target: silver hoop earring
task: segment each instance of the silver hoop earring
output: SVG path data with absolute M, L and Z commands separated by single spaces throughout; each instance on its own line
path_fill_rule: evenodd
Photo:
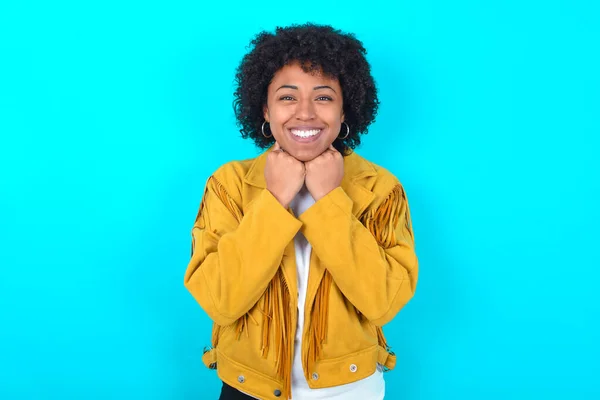
M 268 136 L 265 133 L 264 128 L 266 123 L 267 123 L 266 119 L 263 123 L 261 128 L 262 134 L 265 138 L 271 138 L 273 135 L 272 134 Z
M 341 137 L 338 136 L 338 139 L 342 140 L 346 139 L 349 135 L 350 130 L 349 125 L 345 122 L 342 123 L 345 124 L 347 129 L 345 136 Z

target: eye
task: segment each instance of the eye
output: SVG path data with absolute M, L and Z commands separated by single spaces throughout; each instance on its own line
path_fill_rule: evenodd
M 332 101 L 332 98 L 328 96 L 320 96 L 316 99 L 319 101 Z
M 283 96 L 279 98 L 281 99 L 279 100 L 284 101 L 291 101 L 295 99 L 291 96 Z

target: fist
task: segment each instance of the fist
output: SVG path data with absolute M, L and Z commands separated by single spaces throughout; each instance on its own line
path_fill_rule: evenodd
M 267 159 L 264 173 L 267 186 L 267 188 L 279 202 L 283 207 L 287 209 L 290 203 L 303 186 L 305 178 L 305 165 L 284 151 L 276 141 L 274 148 L 267 155 Z
M 307 188 L 316 202 L 340 185 L 344 174 L 344 168 L 343 157 L 331 144 L 328 149 L 319 156 L 312 160 L 305 163 L 306 175 L 305 181 Z

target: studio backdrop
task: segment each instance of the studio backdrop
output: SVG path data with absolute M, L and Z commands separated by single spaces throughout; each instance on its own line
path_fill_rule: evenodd
M 235 69 L 254 34 L 293 23 L 320 22 L 354 33 L 366 46 L 381 101 L 378 117 L 356 152 L 393 172 L 402 181 L 410 201 L 420 272 L 416 296 L 384 330 L 398 359 L 396 370 L 386 374 L 387 400 L 479 399 L 600 399 L 599 201 L 600 187 L 600 14 L 598 1 L 482 1 L 208 2 L 197 1 L 109 2 L 2 2 L 0 14 L 0 400 L 128 399 L 217 399 L 221 382 L 201 361 L 202 349 L 210 343 L 210 320 L 182 285 L 190 254 L 191 230 L 208 176 L 226 161 L 255 157 L 260 151 L 239 136 L 232 108 Z

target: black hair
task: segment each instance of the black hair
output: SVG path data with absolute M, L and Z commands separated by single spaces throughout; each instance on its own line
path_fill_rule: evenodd
M 264 107 L 267 102 L 267 89 L 275 73 L 284 66 L 296 62 L 300 64 L 305 72 L 319 72 L 338 80 L 342 89 L 345 120 L 351 131 L 345 139 L 336 139 L 332 145 L 345 155 L 361 143 L 360 135 L 368 133 L 368 127 L 375 119 L 379 104 L 375 82 L 371 74 L 370 66 L 366 59 L 366 50 L 361 42 L 352 34 L 344 33 L 329 26 L 309 23 L 301 25 L 294 25 L 287 27 L 277 27 L 274 34 L 264 31 L 256 35 L 250 44 L 251 50 L 243 58 L 236 72 L 236 89 L 234 95 L 234 112 L 243 138 L 251 138 L 259 148 L 265 149 L 274 143 L 274 137 L 264 137 L 261 130 L 264 119 Z M 343 124 L 339 137 L 346 135 L 346 128 Z

